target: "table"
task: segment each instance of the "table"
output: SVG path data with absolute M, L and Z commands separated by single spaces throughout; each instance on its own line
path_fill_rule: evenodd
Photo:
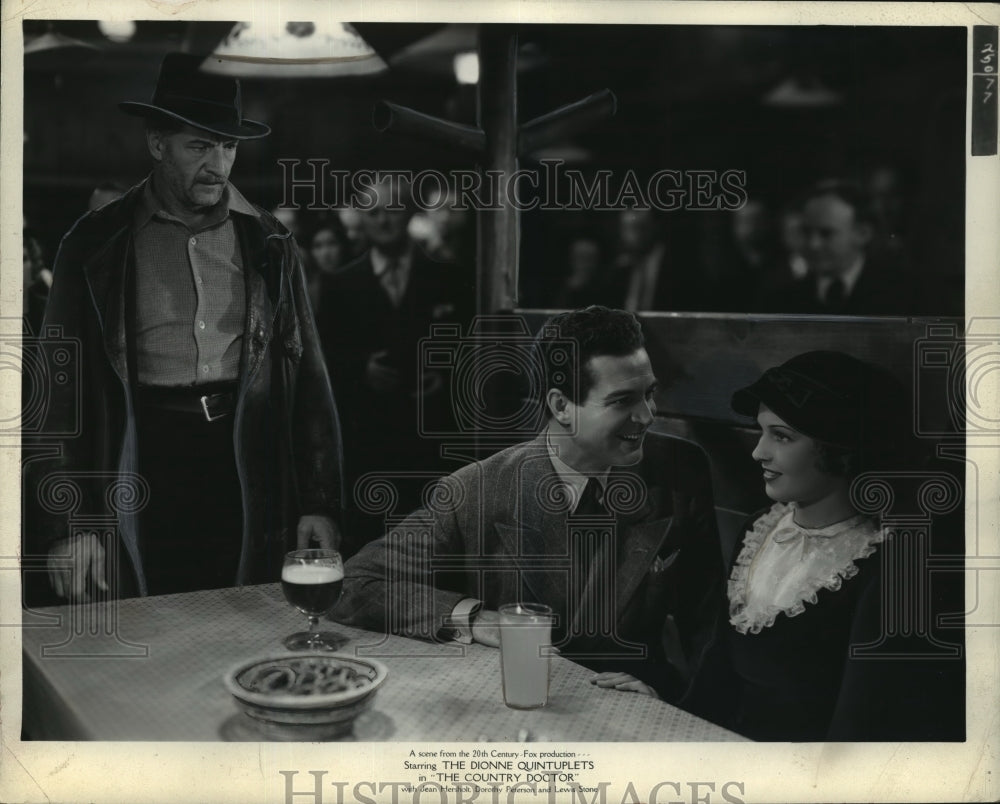
M 277 584 L 106 602 L 25 612 L 23 640 L 24 732 L 31 739 L 189 741 L 248 740 L 269 741 L 259 725 L 238 711 L 221 678 L 230 667 L 247 657 L 282 652 L 281 638 L 306 626 L 306 619 L 285 602 Z M 594 672 L 562 657 L 552 657 L 549 705 L 541 709 L 523 712 L 505 707 L 502 698 L 498 650 L 480 645 L 434 644 L 327 623 L 327 627 L 351 638 L 346 650 L 377 658 L 389 667 L 389 677 L 377 694 L 372 711 L 359 718 L 353 734 L 343 739 L 418 741 L 424 740 L 521 742 L 528 741 L 735 741 L 742 737 L 660 701 L 635 693 L 599 689 L 588 682 Z

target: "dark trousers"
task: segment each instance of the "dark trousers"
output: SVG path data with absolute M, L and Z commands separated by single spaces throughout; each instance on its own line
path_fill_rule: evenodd
M 149 594 L 164 594 L 233 586 L 236 578 L 242 539 L 243 519 L 242 496 L 234 454 L 232 413 L 210 422 L 200 413 L 167 409 L 140 393 L 137 398 L 138 449 L 140 472 L 151 488 L 149 504 L 140 514 L 139 543 Z

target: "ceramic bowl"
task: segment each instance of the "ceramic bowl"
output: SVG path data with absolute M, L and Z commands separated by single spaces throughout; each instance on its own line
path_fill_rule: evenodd
M 276 736 L 298 735 L 305 740 L 327 739 L 349 732 L 356 717 L 370 707 L 378 689 L 388 676 L 388 669 L 380 662 L 342 653 L 287 652 L 242 661 L 231 668 L 223 678 L 226 687 L 244 713 L 274 730 Z

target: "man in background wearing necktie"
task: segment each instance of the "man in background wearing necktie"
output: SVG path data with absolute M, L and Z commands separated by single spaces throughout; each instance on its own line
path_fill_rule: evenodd
M 441 462 L 435 442 L 420 437 L 416 412 L 421 396 L 425 409 L 447 409 L 447 387 L 442 378 L 430 372 L 419 372 L 419 340 L 429 336 L 432 323 L 464 322 L 474 297 L 474 270 L 468 266 L 458 266 L 432 261 L 415 243 L 407 230 L 415 210 L 407 182 L 386 180 L 357 200 L 362 226 L 371 248 L 327 281 L 320 304 L 324 316 L 319 324 L 321 341 L 336 394 L 344 431 L 344 455 L 349 527 L 345 527 L 344 553 L 348 556 L 381 532 L 380 519 L 364 514 L 355 503 L 352 491 L 357 480 L 369 471 L 395 475 L 400 472 L 433 471 Z M 419 502 L 403 488 L 401 504 L 411 508 Z
M 874 231 L 869 200 L 860 187 L 848 182 L 831 180 L 815 185 L 806 196 L 803 205 L 804 256 L 809 272 L 805 277 L 791 281 L 763 299 L 763 311 L 772 312 L 841 315 L 911 315 L 926 312 L 915 277 L 897 266 L 875 259 L 869 251 Z
M 652 433 L 657 385 L 637 319 L 629 312 L 594 306 L 554 316 L 543 327 L 535 343 L 540 379 L 532 391 L 546 418 L 538 436 L 466 466 L 443 479 L 424 506 L 346 563 L 343 599 L 331 615 L 342 622 L 427 639 L 498 644 L 498 606 L 525 600 L 550 606 L 557 617 L 552 643 L 565 655 L 598 671 L 594 684 L 647 692 L 654 689 L 667 700 L 681 701 L 705 651 L 722 582 L 722 565 L 707 458 L 695 444 Z

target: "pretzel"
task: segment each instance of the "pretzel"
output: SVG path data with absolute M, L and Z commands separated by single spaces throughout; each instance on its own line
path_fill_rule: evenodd
M 250 691 L 265 694 L 313 695 L 340 692 L 363 687 L 370 683 L 370 679 L 349 666 L 337 665 L 320 659 L 296 658 L 285 661 L 274 661 L 253 668 L 240 675 L 240 685 Z

